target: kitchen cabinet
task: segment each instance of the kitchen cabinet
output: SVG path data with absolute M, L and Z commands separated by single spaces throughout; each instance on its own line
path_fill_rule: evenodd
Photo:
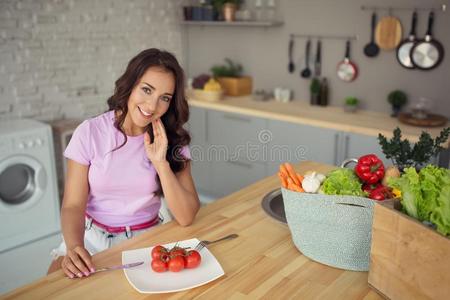
M 266 168 L 265 164 L 248 162 L 243 160 L 220 160 L 212 163 L 211 179 L 212 183 L 211 186 L 213 190 L 209 192 L 212 193 L 218 197 L 222 197 L 245 187 L 265 177 L 266 175 Z
M 240 114 L 208 110 L 207 117 L 207 139 L 210 145 L 218 149 L 220 156 L 224 156 L 228 159 L 240 159 L 255 162 L 264 163 L 264 157 L 262 156 L 264 149 L 264 136 L 267 123 L 266 119 Z M 223 157 L 216 157 L 219 159 L 223 159 Z
M 340 137 L 341 145 L 341 149 L 340 154 L 339 161 L 342 161 L 348 158 L 358 158 L 363 155 L 368 154 L 374 154 L 382 160 L 385 165 L 392 165 L 392 161 L 389 159 L 387 159 L 382 150 L 377 137 L 354 133 L 350 133 L 342 132 Z
M 278 170 L 280 163 L 284 162 L 297 163 L 300 161 L 309 160 L 333 165 L 340 163 L 339 158 L 340 132 L 335 130 L 281 121 L 268 120 L 268 131 L 272 136 L 269 146 L 268 165 L 268 174 L 274 174 Z
M 208 146 L 206 133 L 207 125 L 206 120 L 207 112 L 204 108 L 190 107 L 190 116 L 187 128 L 189 130 L 191 137 L 190 149 L 192 160 L 191 164 L 192 174 L 196 187 L 200 192 L 207 193 L 211 185 L 210 178 L 211 168 L 211 164 L 207 157 Z
M 2 272 L 0 272 L 0 295 L 20 286 L 27 284 L 45 275 L 52 260 L 50 254 L 51 250 L 59 246 L 61 242 L 61 234 L 58 232 L 19 247 L 14 248 L 5 252 L 0 253 L 0 264 L 2 268 Z
M 266 176 L 266 162 L 263 156 L 264 148 L 264 131 L 268 125 L 266 119 L 239 114 L 211 110 L 207 110 L 207 135 L 208 151 L 211 169 L 210 174 L 211 185 L 210 192 L 217 196 L 221 196 L 229 194 Z
M 188 126 L 192 139 L 190 147 L 192 158 L 192 172 L 198 191 L 207 195 L 215 197 L 226 195 L 258 180 L 266 176 L 266 163 L 263 156 L 264 143 L 261 143 L 261 131 L 267 127 L 267 120 L 249 116 L 194 107 L 190 107 L 191 114 Z

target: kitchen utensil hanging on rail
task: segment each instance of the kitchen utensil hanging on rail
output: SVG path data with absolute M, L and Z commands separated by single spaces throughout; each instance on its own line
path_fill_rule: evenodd
M 438 66 L 442 61 L 444 57 L 444 49 L 441 43 L 437 40 L 432 37 L 432 31 L 434 20 L 434 13 L 432 10 L 429 15 L 428 24 L 428 28 L 426 33 L 425 38 L 417 42 L 412 48 L 410 53 L 410 57 L 412 62 L 416 68 L 423 70 L 430 70 Z
M 412 16 L 411 27 L 410 33 L 408 37 L 402 41 L 400 45 L 397 48 L 396 56 L 398 61 L 400 64 L 402 66 L 409 69 L 414 69 L 415 67 L 413 63 L 411 61 L 410 54 L 411 50 L 413 47 L 417 42 L 416 33 L 417 17 L 417 13 L 418 12 L 414 11 Z
M 316 77 L 320 77 L 321 75 L 321 40 L 318 40 L 317 42 L 316 51 L 316 55 L 314 65 L 314 73 Z
M 376 43 L 381 49 L 386 50 L 391 50 L 396 49 L 401 41 L 402 37 L 402 27 L 399 19 L 391 15 L 391 11 L 389 11 L 389 16 L 382 17 L 376 27 L 375 37 Z
M 308 39 L 306 44 L 305 55 L 305 68 L 301 71 L 300 76 L 304 78 L 309 78 L 311 75 L 311 71 L 309 67 L 310 53 L 311 44 L 311 40 L 309 39 Z
M 375 36 L 374 38 L 375 32 L 376 23 L 377 19 L 377 16 L 375 12 L 373 12 L 371 19 L 371 39 L 369 43 L 364 47 L 364 54 L 369 57 L 374 57 L 378 55 L 379 53 L 380 48 L 378 46 L 375 42 Z
M 337 74 L 340 79 L 347 82 L 350 82 L 355 80 L 358 74 L 358 70 L 357 65 L 353 62 L 351 61 L 350 56 L 350 40 L 346 41 L 345 55 L 344 60 L 339 63 L 337 67 Z
M 293 57 L 294 43 L 294 38 L 295 37 L 291 36 L 289 41 L 288 52 L 288 57 L 289 61 L 288 68 L 289 73 L 293 73 L 295 70 L 295 66 Z

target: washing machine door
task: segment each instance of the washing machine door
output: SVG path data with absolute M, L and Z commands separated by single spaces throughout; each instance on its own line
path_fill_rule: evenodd
M 39 201 L 42 196 L 47 184 L 47 175 L 44 168 L 40 162 L 28 156 L 22 155 L 15 156 L 11 156 L 1 161 L 0 162 L 0 209 L 4 211 L 7 210 L 13 210 L 15 211 L 29 208 Z

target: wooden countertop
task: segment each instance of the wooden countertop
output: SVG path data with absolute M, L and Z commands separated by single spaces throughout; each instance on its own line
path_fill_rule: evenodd
M 429 128 L 412 126 L 401 123 L 395 118 L 391 117 L 386 113 L 363 110 L 359 110 L 354 113 L 348 113 L 344 112 L 342 107 L 331 106 L 323 107 L 310 105 L 302 101 L 292 101 L 288 103 L 283 103 L 272 100 L 268 101 L 253 101 L 251 96 L 235 97 L 225 97 L 222 101 L 211 102 L 193 99 L 188 91 L 189 104 L 193 106 L 243 114 L 259 117 L 302 124 L 348 132 L 352 132 L 372 136 L 378 136 L 379 132 L 387 137 L 391 137 L 394 129 L 399 126 L 402 131 L 402 135 L 413 142 L 417 141 L 422 131 L 429 132 L 432 137 L 436 137 L 444 127 Z
M 318 298 L 325 299 L 383 299 L 368 286 L 368 272 L 354 272 L 334 268 L 312 261 L 301 254 L 294 245 L 291 239 L 288 227 L 267 216 L 260 206 L 263 196 L 279 186 L 278 177 L 273 175 L 239 191 L 201 208 L 194 224 L 188 227 L 181 227 L 172 222 L 157 227 L 153 230 L 98 254 L 92 258 L 97 267 L 121 264 L 121 251 L 196 237 L 202 239 L 215 239 L 231 233 L 239 233 L 239 238 L 208 247 L 221 264 L 225 272 L 224 276 L 205 285 L 183 292 L 164 294 L 140 294 L 129 284 L 122 271 L 102 272 L 83 279 L 68 279 L 59 271 L 3 296 L 1 299 L 168 299 L 190 299 L 194 298 L 209 299 L 285 299 L 289 298 L 302 299 Z M 296 169 L 301 173 L 314 169 L 326 173 L 334 167 L 312 162 L 304 162 Z

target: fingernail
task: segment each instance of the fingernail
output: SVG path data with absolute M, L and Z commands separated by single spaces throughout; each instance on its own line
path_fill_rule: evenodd
M 86 276 L 89 276 L 90 273 L 88 272 L 84 272 L 85 277 Z
M 90 268 L 91 273 L 94 273 L 95 271 L 95 269 L 94 268 Z
M 82 277 L 82 273 L 78 273 L 77 275 L 80 279 Z

